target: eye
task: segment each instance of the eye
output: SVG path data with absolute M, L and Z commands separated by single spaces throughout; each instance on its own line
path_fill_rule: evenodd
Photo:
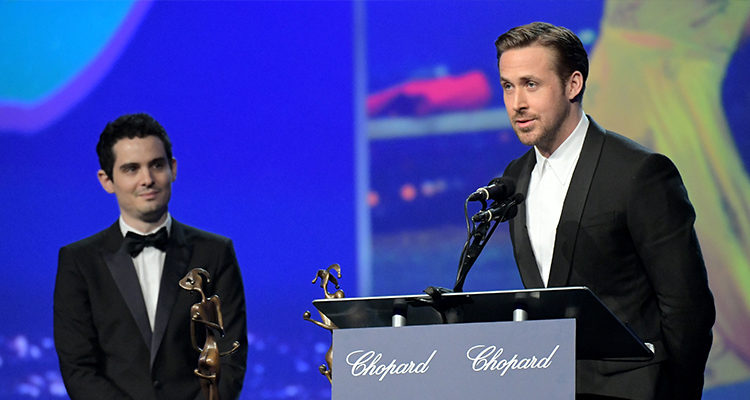
M 510 91 L 512 89 L 512 85 L 510 83 L 506 82 L 502 84 L 502 86 L 504 91 Z
M 163 160 L 153 161 L 152 166 L 153 168 L 160 169 L 164 167 L 165 163 Z

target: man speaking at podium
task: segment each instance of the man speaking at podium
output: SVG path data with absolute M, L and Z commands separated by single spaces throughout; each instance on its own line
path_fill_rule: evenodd
M 711 346 L 715 309 L 702 256 L 694 229 L 695 214 L 678 171 L 669 159 L 600 126 L 582 110 L 582 101 L 588 70 L 588 56 L 580 40 L 566 28 L 538 22 L 514 28 L 500 36 L 496 42 L 500 78 L 505 105 L 513 128 L 522 143 L 534 147 L 507 166 L 504 175 L 513 178 L 527 199 L 509 226 L 515 257 L 524 286 L 528 288 L 572 286 L 587 286 L 625 323 L 644 341 L 653 345 L 654 357 L 649 361 L 577 361 L 576 386 L 579 399 L 696 399 L 701 397 L 705 364 Z
M 176 175 L 176 161 L 172 156 L 171 143 L 163 127 L 147 113 L 122 116 L 106 126 L 100 137 L 97 149 L 101 168 L 97 176 L 105 191 L 115 194 L 120 210 L 120 218 L 107 229 L 61 249 L 54 296 L 54 337 L 63 379 L 71 399 L 203 399 L 199 379 L 193 371 L 198 365 L 198 353 L 191 345 L 191 306 L 201 300 L 201 296 L 178 287 L 179 280 L 194 268 L 201 267 L 209 272 L 212 281 L 205 286 L 207 295 L 217 294 L 221 299 L 225 337 L 218 340 L 219 351 L 229 350 L 236 339 L 240 344 L 239 350 L 221 359 L 221 371 L 218 389 L 222 400 L 237 399 L 242 386 L 247 352 L 245 299 L 240 273 L 231 240 L 179 223 L 168 212 L 172 184 Z M 197 345 L 205 346 L 200 338 Z

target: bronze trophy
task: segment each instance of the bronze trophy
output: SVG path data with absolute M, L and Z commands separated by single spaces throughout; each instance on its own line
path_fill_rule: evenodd
M 345 297 L 344 293 L 341 289 L 338 281 L 341 277 L 341 270 L 339 264 L 333 264 L 325 269 L 319 269 L 311 283 L 315 284 L 320 279 L 320 285 L 324 293 L 324 297 L 328 299 Z M 336 327 L 329 318 L 322 313 L 319 313 L 321 317 L 321 321 L 317 321 L 311 318 L 311 311 L 305 311 L 302 318 L 311 322 L 332 332 Z M 332 344 L 326 353 L 325 358 L 326 364 L 319 365 L 319 372 L 323 375 L 332 383 Z M 333 284 L 337 290 L 331 294 L 328 290 L 328 286 L 329 282 Z M 331 273 L 332 269 L 336 271 L 336 276 Z
M 225 333 L 224 329 L 219 297 L 215 295 L 207 298 L 202 285 L 210 282 L 210 274 L 202 268 L 195 268 L 179 281 L 179 286 L 186 290 L 199 292 L 201 301 L 192 305 L 190 312 L 191 320 L 190 328 L 191 340 L 194 349 L 199 352 L 198 366 L 193 372 L 199 378 L 203 395 L 209 400 L 219 400 L 218 382 L 220 371 L 220 357 L 231 354 L 237 350 L 240 345 L 238 341 L 234 341 L 232 349 L 225 352 L 219 352 L 216 336 L 223 337 Z M 205 329 L 205 342 L 202 348 L 198 346 L 196 336 L 196 325 Z

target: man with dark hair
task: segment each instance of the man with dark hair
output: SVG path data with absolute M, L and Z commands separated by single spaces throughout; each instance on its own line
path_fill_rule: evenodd
M 54 297 L 54 337 L 62 374 L 69 396 L 74 399 L 201 399 L 200 380 L 193 371 L 198 365 L 199 352 L 191 345 L 191 305 L 201 301 L 200 296 L 179 287 L 179 280 L 195 267 L 207 270 L 211 278 L 205 292 L 219 296 L 226 335 L 218 341 L 219 351 L 231 350 L 234 340 L 240 343 L 239 351 L 221 358 L 221 372 L 218 386 L 222 400 L 238 398 L 243 383 L 247 351 L 246 318 L 244 294 L 240 273 L 231 240 L 176 222 L 168 211 L 172 183 L 176 175 L 176 160 L 172 157 L 171 144 L 163 127 L 147 113 L 122 116 L 106 125 L 97 146 L 101 169 L 97 176 L 105 191 L 116 194 L 121 216 L 112 226 L 90 237 L 61 248 Z M 197 346 L 203 346 L 201 332 L 194 332 L 198 335 Z
M 515 257 L 524 286 L 528 288 L 571 286 L 587 286 L 654 351 L 654 357 L 648 361 L 577 361 L 577 398 L 610 399 L 693 399 L 701 397 L 704 368 L 711 345 L 715 308 L 694 226 L 695 214 L 678 171 L 669 159 L 600 126 L 582 111 L 582 97 L 588 72 L 588 56 L 579 39 L 567 28 L 537 22 L 511 29 L 496 40 L 498 64 L 505 105 L 513 128 L 521 142 L 534 147 L 507 166 L 504 175 L 513 178 L 527 199 L 509 226 Z

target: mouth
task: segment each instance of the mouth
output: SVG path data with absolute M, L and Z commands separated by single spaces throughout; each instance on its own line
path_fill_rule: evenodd
M 535 119 L 533 118 L 518 118 L 514 120 L 514 121 L 516 125 L 517 126 L 522 129 L 527 128 L 529 128 L 533 123 Z
M 160 192 L 161 191 L 154 190 L 150 190 L 148 191 L 142 192 L 137 195 L 139 197 L 147 200 L 151 200 L 157 197 Z

